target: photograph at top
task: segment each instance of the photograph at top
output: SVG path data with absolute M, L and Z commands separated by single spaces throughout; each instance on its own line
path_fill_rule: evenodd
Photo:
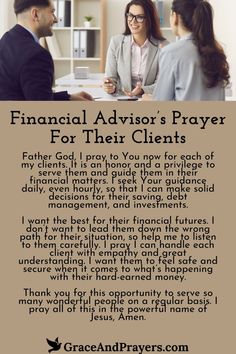
M 227 5 L 216 0 L 118 0 L 1 0 L 0 8 L 0 101 L 95 101 L 234 101 L 236 96 L 236 54 L 232 27 L 235 2 L 229 0 Z

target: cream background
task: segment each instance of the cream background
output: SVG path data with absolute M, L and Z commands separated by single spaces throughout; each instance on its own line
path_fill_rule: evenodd
M 0 134 L 1 160 L 1 182 L 0 187 L 2 218 L 1 227 L 2 242 L 1 273 L 1 294 L 0 309 L 2 326 L 4 333 L 1 343 L 2 354 L 43 354 L 48 352 L 46 338 L 54 339 L 58 337 L 61 342 L 84 343 L 111 343 L 119 341 L 137 344 L 152 343 L 189 344 L 189 354 L 212 354 L 233 353 L 235 325 L 235 238 L 233 233 L 235 216 L 235 141 L 234 134 L 236 126 L 234 116 L 236 103 L 195 103 L 189 102 L 179 103 L 169 102 L 158 104 L 158 109 L 164 115 L 168 115 L 172 109 L 179 109 L 184 116 L 196 115 L 227 116 L 226 124 L 221 126 L 213 125 L 204 131 L 193 126 L 178 126 L 177 130 L 188 137 L 188 143 L 164 146 L 166 144 L 136 146 L 132 144 L 102 146 L 86 145 L 81 142 L 72 147 L 59 144 L 53 146 L 49 144 L 49 126 L 31 126 L 9 125 L 10 110 L 16 109 L 29 115 L 52 115 L 77 114 L 82 108 L 87 109 L 89 118 L 101 109 L 107 116 L 114 107 L 113 102 L 101 103 L 85 103 L 78 108 L 78 104 L 61 102 L 56 104 L 48 102 L 41 105 L 37 103 L 23 102 L 10 103 L 4 102 L 1 106 Z M 19 249 L 17 238 L 21 229 L 20 223 L 21 215 L 44 216 L 49 214 L 42 199 L 37 196 L 21 195 L 20 186 L 25 179 L 25 171 L 20 170 L 21 151 L 40 151 L 45 153 L 55 151 L 70 151 L 72 149 L 78 152 L 84 150 L 97 153 L 123 151 L 161 152 L 165 151 L 174 152 L 215 151 L 217 158 L 217 165 L 214 178 L 217 188 L 213 196 L 194 197 L 192 207 L 188 209 L 189 214 L 197 216 L 211 214 L 216 215 L 218 243 L 217 252 L 220 262 L 216 274 L 210 279 L 204 276 L 191 278 L 182 286 L 186 289 L 212 289 L 218 293 L 220 303 L 205 315 L 200 314 L 188 315 L 177 314 L 160 316 L 154 315 L 148 321 L 140 322 L 105 322 L 89 323 L 84 316 L 77 313 L 70 315 L 66 313 L 58 314 L 28 316 L 23 308 L 17 305 L 17 299 L 22 295 L 22 287 L 43 288 L 49 286 L 53 288 L 66 289 L 69 284 L 48 282 L 42 274 L 28 275 L 20 273 L 16 260 L 24 252 Z M 117 103 L 115 107 L 121 116 L 132 112 L 136 115 L 150 115 L 157 110 L 156 102 L 147 103 Z M 157 290 L 162 284 L 141 282 L 131 283 L 105 283 L 88 284 L 97 288 L 110 287 L 115 289 L 136 287 L 140 289 L 155 286 Z M 171 133 L 177 129 L 167 123 L 158 130 L 159 134 Z M 117 130 L 128 135 L 134 127 L 118 126 Z M 156 215 L 156 210 L 142 210 L 143 215 Z M 75 133 L 74 127 L 61 127 L 68 133 Z M 62 216 L 70 214 L 70 211 L 60 210 L 56 214 Z M 104 132 L 114 132 L 114 127 L 103 127 Z M 169 290 L 176 285 L 167 283 L 162 285 Z M 78 282 L 71 285 L 80 288 L 87 286 Z M 86 215 L 88 211 L 84 210 L 79 215 Z M 187 211 L 178 210 L 179 216 Z M 124 209 L 116 212 L 124 215 Z M 97 215 L 102 215 L 103 210 L 99 210 Z M 163 215 L 165 211 L 158 211 L 158 214 Z

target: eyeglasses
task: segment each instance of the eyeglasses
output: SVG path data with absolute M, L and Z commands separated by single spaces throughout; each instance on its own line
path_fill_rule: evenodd
M 135 19 L 135 21 L 139 23 L 143 23 L 145 18 L 146 18 L 145 16 L 141 15 L 133 15 L 133 14 L 129 12 L 130 13 L 126 13 L 126 17 L 129 22 L 132 22 L 133 19 Z

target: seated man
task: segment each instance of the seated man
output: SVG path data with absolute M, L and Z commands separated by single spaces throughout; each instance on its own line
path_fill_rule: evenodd
M 14 0 L 14 10 L 17 17 L 18 24 L 9 31 L 4 34 L 0 41 L 0 100 L 79 100 L 83 101 L 92 100 L 91 96 L 84 92 L 69 95 L 67 91 L 53 93 L 52 88 L 54 73 L 54 67 L 53 60 L 49 52 L 39 44 L 39 38 L 47 36 L 52 36 L 52 25 L 58 21 L 53 11 L 55 11 L 52 0 Z

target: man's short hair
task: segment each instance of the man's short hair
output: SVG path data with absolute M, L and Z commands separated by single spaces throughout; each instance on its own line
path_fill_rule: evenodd
M 50 6 L 50 0 L 15 0 L 14 3 L 14 10 L 16 15 L 17 15 L 32 7 L 33 6 L 37 6 L 46 7 Z

